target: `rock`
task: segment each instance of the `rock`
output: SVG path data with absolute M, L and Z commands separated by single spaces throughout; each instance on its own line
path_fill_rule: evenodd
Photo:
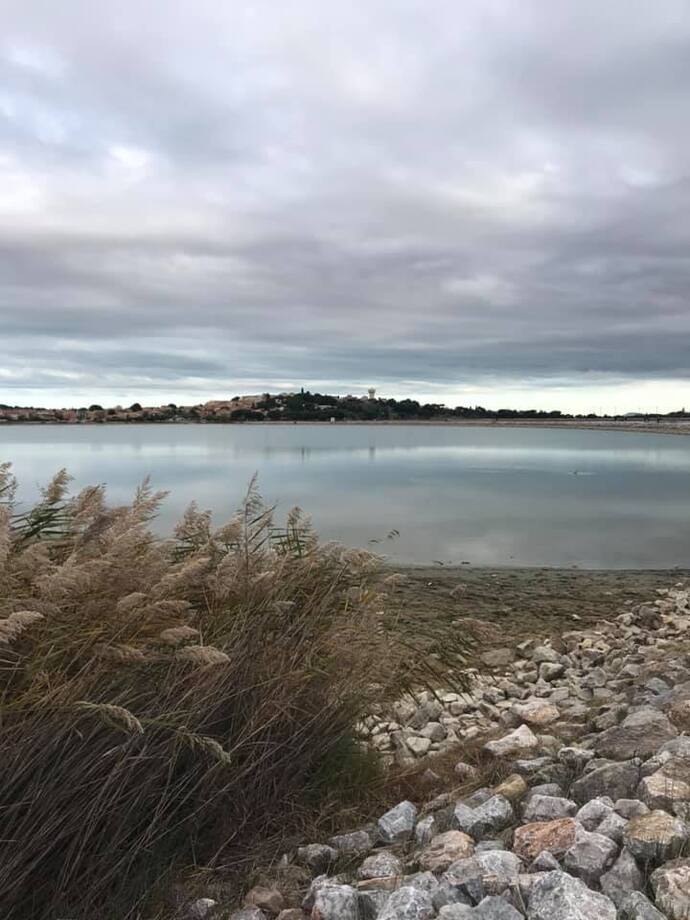
M 452 900 L 462 900 L 468 898 L 475 902 L 480 900 L 485 895 L 482 882 L 483 868 L 475 857 L 455 861 L 442 876 L 441 885 L 453 896 Z
M 337 850 L 330 846 L 322 844 L 311 844 L 297 848 L 297 862 L 307 867 L 317 874 L 325 873 L 336 860 L 338 856 Z
M 683 757 L 677 757 L 667 754 L 662 756 L 666 758 L 664 763 L 656 771 L 642 779 L 638 788 L 638 795 L 648 807 L 671 811 L 681 817 L 686 818 L 690 816 L 690 759 Z
M 539 783 L 530 787 L 527 799 L 528 802 L 535 795 L 540 795 L 560 798 L 564 797 L 563 788 L 557 783 Z
M 513 766 L 518 773 L 524 776 L 532 777 L 549 768 L 553 763 L 552 758 L 544 756 L 525 759 L 519 759 L 514 761 Z
M 644 707 L 630 713 L 621 724 L 602 732 L 594 743 L 595 751 L 601 756 L 616 760 L 627 760 L 633 757 L 647 757 L 654 753 L 659 747 L 676 736 L 678 731 L 664 714 L 649 707 Z
M 486 896 L 473 910 L 471 914 L 471 920 L 523 920 L 523 916 L 510 904 L 506 900 L 499 896 Z
M 417 816 L 417 807 L 409 801 L 403 801 L 388 811 L 380 818 L 377 825 L 380 839 L 385 843 L 390 844 L 399 843 L 411 838 L 413 834 Z
M 210 898 L 199 898 L 187 905 L 184 914 L 184 920 L 207 920 L 211 915 L 217 906 L 217 902 Z
M 476 840 L 480 840 L 504 829 L 514 821 L 514 813 L 511 803 L 501 795 L 494 795 L 481 805 L 472 810 L 472 816 L 469 828 L 463 828 L 468 834 Z
M 575 801 L 585 803 L 596 797 L 604 795 L 609 796 L 613 799 L 632 797 L 639 781 L 639 769 L 637 764 L 633 761 L 607 764 L 591 769 L 572 784 L 570 793 Z
M 683 821 L 664 812 L 656 810 L 646 815 L 632 818 L 628 823 L 623 838 L 625 846 L 629 849 L 633 856 L 643 862 L 664 861 L 672 858 L 678 854 L 686 841 L 688 836 L 687 828 Z
M 532 889 L 540 879 L 544 878 L 547 872 L 542 871 L 534 873 L 521 873 L 518 877 L 517 882 L 517 886 L 514 890 L 514 894 L 520 897 L 512 903 L 519 903 L 521 910 L 526 911 Z
M 394 703 L 392 707 L 393 714 L 398 721 L 404 725 L 409 723 L 409 722 L 414 716 L 417 710 L 417 706 L 409 699 L 402 699 Z
M 608 897 L 590 890 L 582 880 L 573 877 L 562 871 L 554 871 L 547 873 L 532 886 L 527 914 L 528 920 L 616 920 L 616 907 Z
M 314 896 L 314 903 L 311 913 L 312 920 L 358 920 L 358 895 L 356 890 L 349 885 L 331 884 L 324 884 L 317 889 Z
M 575 770 L 581 770 L 587 762 L 594 757 L 594 752 L 588 749 L 570 746 L 561 748 L 558 752 L 558 759 L 565 765 Z
M 588 831 L 595 831 L 599 825 L 607 816 L 613 812 L 613 801 L 607 796 L 592 799 L 580 808 L 575 816 L 576 821 L 584 827 Z
M 404 742 L 408 749 L 417 757 L 421 757 L 428 753 L 432 745 L 430 738 L 414 735 L 409 735 L 405 737 Z
M 486 802 L 493 794 L 488 787 L 483 787 L 476 790 L 469 795 L 464 797 L 461 801 L 467 806 L 471 808 L 476 808 Z
M 398 889 L 391 894 L 378 916 L 378 920 L 430 920 L 434 914 L 432 895 L 428 892 L 418 888 L 406 885 Z M 349 914 L 346 920 L 350 920 Z
M 474 843 L 471 837 L 460 831 L 453 830 L 435 836 L 430 843 L 419 855 L 419 864 L 422 869 L 434 872 L 443 872 L 455 861 L 471 857 L 474 851 Z
M 602 892 L 612 900 L 619 908 L 627 896 L 631 891 L 641 890 L 644 885 L 644 878 L 634 858 L 628 849 L 624 848 L 613 866 L 600 877 L 600 884 Z
M 345 879 L 337 876 L 329 877 L 324 874 L 313 879 L 307 891 L 302 900 L 301 904 L 302 908 L 305 912 L 310 913 L 314 905 L 317 892 L 323 887 L 340 885 L 344 883 Z
M 610 866 L 618 852 L 618 847 L 611 839 L 595 832 L 589 832 L 581 829 L 577 832 L 575 842 L 564 855 L 564 868 L 573 875 L 582 879 L 591 886 L 597 883 L 604 872 Z
M 537 736 L 541 750 L 546 753 L 555 756 L 560 748 L 562 741 L 551 734 L 543 733 L 539 733 Z
M 682 698 L 675 701 L 671 707 L 668 714 L 670 720 L 679 731 L 686 733 L 690 730 L 690 699 L 686 698 Z
M 419 732 L 423 737 L 428 739 L 433 742 L 442 742 L 446 737 L 447 731 L 439 722 L 430 722 Z
M 507 757 L 528 754 L 536 751 L 539 746 L 538 740 L 528 726 L 523 724 L 516 729 L 499 739 L 488 742 L 484 745 L 484 749 L 489 753 L 496 757 Z
M 529 873 L 542 872 L 546 872 L 560 869 L 558 861 L 549 851 L 541 851 L 531 864 L 529 868 Z
M 514 854 L 504 850 L 491 850 L 475 854 L 472 858 L 460 860 L 452 864 L 444 874 L 442 883 L 451 890 L 455 889 L 475 901 L 479 901 L 487 895 L 498 895 L 516 883 L 517 878 L 521 871 L 521 862 Z
M 653 906 L 645 895 L 638 891 L 634 891 L 627 895 L 620 906 L 619 911 L 619 920 L 668 920 L 665 916 Z
M 265 886 L 257 885 L 252 888 L 246 895 L 244 899 L 244 907 L 257 907 L 265 912 L 277 915 L 282 909 L 284 905 L 284 901 L 283 896 L 278 889 Z
M 454 809 L 451 824 L 453 829 L 458 829 L 470 835 L 470 830 L 473 826 L 475 809 L 469 806 L 462 801 L 458 801 Z
M 305 920 L 303 910 L 296 908 L 289 908 L 281 911 L 278 916 L 277 920 Z
M 429 698 L 424 702 L 418 706 L 409 720 L 409 725 L 414 729 L 418 730 L 424 727 L 429 721 L 435 721 L 440 717 L 443 712 L 443 704 L 439 701 L 433 698 Z
M 608 675 L 604 669 L 600 667 L 592 667 L 581 681 L 581 686 L 592 689 L 595 688 L 603 688 L 606 684 L 608 680 Z
M 661 911 L 665 912 L 670 920 L 686 920 L 690 915 L 690 859 L 677 859 L 669 862 L 654 871 L 651 876 L 651 883 L 655 896 L 656 904 Z
M 661 746 L 657 754 L 669 754 L 674 757 L 690 759 L 690 737 L 682 735 L 668 742 Z
M 515 659 L 515 652 L 513 648 L 503 648 L 493 649 L 485 652 L 480 656 L 482 663 L 488 667 L 495 668 L 505 667 L 512 663 Z
M 565 668 L 563 664 L 557 663 L 543 662 L 539 667 L 539 679 L 543 681 L 550 682 L 560 677 L 564 674 Z
M 649 807 L 637 799 L 618 799 L 614 804 L 614 810 L 622 817 L 629 820 L 634 817 L 649 813 Z
M 578 808 L 576 803 L 566 798 L 537 794 L 531 796 L 524 807 L 523 817 L 526 822 L 547 821 L 565 817 L 570 817 L 574 815 Z
M 558 708 L 552 703 L 545 700 L 536 699 L 514 704 L 511 711 L 518 717 L 520 721 L 530 726 L 545 726 L 557 720 L 560 715 Z
M 360 879 L 371 879 L 395 876 L 402 876 L 403 872 L 401 863 L 397 856 L 389 851 L 383 850 L 374 853 L 365 859 L 358 869 L 357 874 Z
M 466 803 L 472 800 L 470 798 L 457 803 L 453 813 L 452 824 L 454 829 L 458 829 L 478 840 L 506 827 L 513 820 L 513 811 L 509 801 L 500 795 L 490 796 L 475 806 Z
M 477 843 L 475 847 L 475 853 L 499 850 L 506 850 L 506 844 L 501 840 L 488 838 Z
M 541 852 L 546 851 L 559 858 L 574 844 L 578 826 L 573 818 L 563 818 L 552 821 L 530 823 L 515 829 L 513 840 L 513 849 L 516 854 L 527 862 L 534 860 Z
M 438 915 L 438 920 L 475 920 L 476 916 L 474 907 L 468 904 L 462 903 L 453 903 L 442 906 Z
M 329 845 L 339 853 L 351 855 L 366 855 L 373 847 L 373 842 L 369 833 L 363 830 L 359 830 L 354 832 L 333 836 L 329 841 Z
M 527 784 L 523 777 L 516 773 L 510 775 L 497 786 L 493 790 L 494 794 L 501 795 L 514 804 L 524 797 L 528 790 Z
M 522 869 L 522 864 L 520 860 L 515 854 L 505 850 L 489 850 L 475 854 L 475 859 L 481 870 L 481 880 L 484 894 L 493 895 L 499 895 L 515 882 Z
M 403 885 L 419 889 L 427 892 L 433 895 L 439 887 L 439 882 L 431 872 L 427 871 L 423 871 L 404 877 L 403 881 Z
M 603 819 L 596 829 L 597 833 L 601 834 L 609 838 L 618 844 L 622 843 L 623 837 L 628 821 L 620 816 L 614 810 Z
M 422 846 L 426 846 L 432 839 L 436 835 L 440 832 L 439 822 L 436 815 L 429 814 L 419 820 L 415 827 L 415 839 L 418 845 Z
M 543 645 L 540 645 L 535 647 L 530 656 L 533 662 L 538 665 L 544 662 L 559 663 L 560 661 L 560 655 L 551 647 Z
M 389 898 L 391 893 L 389 890 L 379 889 L 373 889 L 359 890 L 358 884 L 358 908 L 360 920 L 376 920 L 376 918 L 385 905 Z M 295 918 L 295 920 L 305 920 L 303 913 L 301 918 Z

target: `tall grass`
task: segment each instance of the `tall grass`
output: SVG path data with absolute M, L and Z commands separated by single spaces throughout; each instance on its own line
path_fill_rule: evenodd
M 241 510 L 227 525 L 214 529 L 209 514 L 190 507 L 170 540 L 160 541 L 148 527 L 163 497 L 144 484 L 128 507 L 108 508 L 102 487 L 89 488 L 70 498 L 65 471 L 58 473 L 31 511 L 19 512 L 10 467 L 0 465 L 0 916 L 8 919 L 143 917 L 142 904 L 153 885 L 181 865 L 227 863 L 264 834 L 274 832 L 291 808 L 319 788 L 360 718 L 411 684 L 433 679 L 386 616 L 378 561 L 368 553 L 319 543 L 299 511 L 293 511 L 279 530 L 252 483 Z

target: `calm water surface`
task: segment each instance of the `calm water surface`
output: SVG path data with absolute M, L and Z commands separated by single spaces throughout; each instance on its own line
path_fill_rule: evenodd
M 127 501 L 142 478 L 150 474 L 156 487 L 172 491 L 155 526 L 166 533 L 191 499 L 212 510 L 220 523 L 238 506 L 250 477 L 258 472 L 261 493 L 282 512 L 297 504 L 310 513 L 321 537 L 376 549 L 397 562 L 503 565 L 535 565 L 599 567 L 666 567 L 690 564 L 690 438 L 621 432 L 410 426 L 332 426 L 282 425 L 260 426 L 146 425 L 138 426 L 8 426 L 0 429 L 0 460 L 10 460 L 20 481 L 20 497 L 28 502 L 59 467 L 66 466 L 79 486 L 105 482 L 112 503 Z

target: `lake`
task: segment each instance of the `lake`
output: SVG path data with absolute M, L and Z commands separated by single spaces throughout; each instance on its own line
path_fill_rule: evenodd
M 261 491 L 268 502 L 277 503 L 279 516 L 296 504 L 308 512 L 321 536 L 381 552 L 397 563 L 562 566 L 597 568 L 650 568 L 687 566 L 690 561 L 690 438 L 625 432 L 437 426 L 285 425 L 6 426 L 0 429 L 0 460 L 10 460 L 20 481 L 20 498 L 28 502 L 59 467 L 65 466 L 75 479 L 75 487 L 104 482 L 112 503 L 128 501 L 138 483 L 149 474 L 156 488 L 171 490 L 155 527 L 166 534 L 191 500 L 213 511 L 219 524 L 238 506 L 250 478 L 257 472 Z

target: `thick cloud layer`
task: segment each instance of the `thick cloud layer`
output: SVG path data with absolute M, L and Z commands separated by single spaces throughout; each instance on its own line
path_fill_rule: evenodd
M 690 402 L 687 339 L 690 328 L 690 7 L 685 0 L 584 0 L 545 4 L 542 0 L 357 0 L 353 3 L 193 0 L 117 4 L 112 0 L 3 0 L 0 45 L 0 304 L 3 338 L 0 401 L 53 405 L 76 401 L 193 401 L 240 392 L 308 386 L 343 392 L 374 383 L 386 394 L 583 407 L 609 405 L 613 391 L 625 410 L 652 402 L 671 409 Z

